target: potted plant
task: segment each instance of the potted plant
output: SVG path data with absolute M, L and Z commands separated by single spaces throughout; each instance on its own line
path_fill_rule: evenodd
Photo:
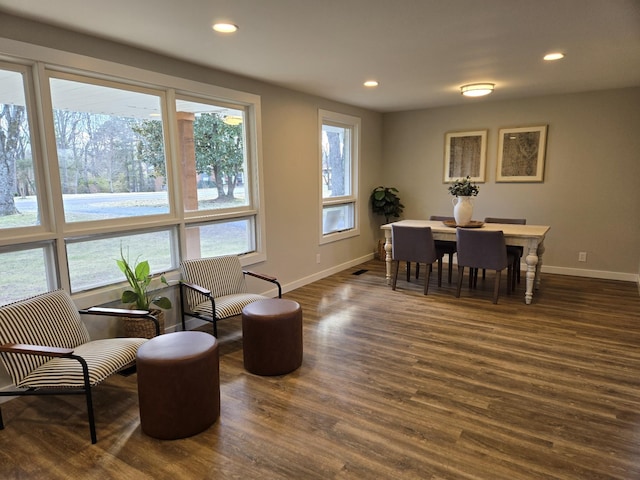
M 398 190 L 394 187 L 377 186 L 372 192 L 370 197 L 371 201 L 372 211 L 376 214 L 385 216 L 385 223 L 389 223 L 391 218 L 392 217 L 399 218 L 404 209 L 404 205 L 400 201 L 398 194 Z M 376 254 L 379 259 L 385 259 L 386 253 L 384 247 L 384 240 L 379 240 Z
M 371 201 L 372 209 L 375 214 L 384 215 L 385 219 L 385 223 L 389 223 L 391 217 L 395 217 L 398 218 L 403 211 L 404 207 L 397 194 L 398 190 L 393 187 L 378 186 L 371 192 Z
M 454 217 L 457 225 L 462 226 L 468 225 L 471 221 L 473 210 L 473 204 L 471 201 L 472 197 L 477 196 L 479 192 L 479 187 L 471 182 L 470 175 L 465 178 L 458 180 L 448 187 L 449 193 L 457 198 L 452 199 L 454 206 Z
M 172 304 L 169 298 L 158 295 L 151 297 L 148 290 L 153 278 L 150 272 L 150 267 L 147 260 L 140 261 L 136 259 L 133 265 L 120 249 L 120 259 L 116 259 L 116 263 L 124 275 L 131 288 L 126 290 L 122 294 L 121 299 L 122 303 L 138 310 L 144 310 L 148 311 L 157 318 L 160 325 L 160 331 L 164 331 L 164 313 L 161 309 L 168 309 L 172 308 Z M 155 326 L 143 320 L 131 318 L 125 318 L 124 321 L 126 335 L 132 337 L 143 336 L 141 337 L 150 338 L 155 335 Z M 166 279 L 163 275 L 159 278 L 163 284 L 168 286 Z M 151 308 L 154 305 L 160 308 Z

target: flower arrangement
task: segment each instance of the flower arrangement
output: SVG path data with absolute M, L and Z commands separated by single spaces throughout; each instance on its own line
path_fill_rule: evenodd
M 469 175 L 464 179 L 458 180 L 448 187 L 449 193 L 454 196 L 458 197 L 463 196 L 477 196 L 479 191 L 479 187 L 471 182 Z

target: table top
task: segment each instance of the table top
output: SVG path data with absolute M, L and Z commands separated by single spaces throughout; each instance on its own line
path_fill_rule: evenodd
M 504 235 L 508 236 L 524 238 L 536 238 L 540 239 L 544 238 L 551 226 L 537 225 L 505 224 L 495 223 L 485 223 L 482 227 L 475 229 L 494 231 L 503 231 Z M 429 226 L 434 233 L 455 234 L 456 229 L 445 225 L 442 221 L 436 220 L 416 220 L 408 219 L 390 223 L 381 226 L 381 230 L 391 230 L 391 225 L 397 225 L 417 227 L 422 227 Z

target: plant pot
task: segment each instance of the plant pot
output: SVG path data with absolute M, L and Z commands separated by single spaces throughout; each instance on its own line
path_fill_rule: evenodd
M 149 339 L 156 336 L 156 331 L 155 324 L 151 319 L 141 318 L 134 318 L 122 317 L 125 337 L 140 338 L 145 338 Z M 153 309 L 149 312 L 156 317 L 159 323 L 159 329 L 161 335 L 164 332 L 165 326 L 165 312 L 159 309 Z

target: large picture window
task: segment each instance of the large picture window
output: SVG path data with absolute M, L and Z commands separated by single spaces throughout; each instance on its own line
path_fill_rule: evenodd
M 319 114 L 320 134 L 320 171 L 322 197 L 321 206 L 321 244 L 358 234 L 357 201 L 357 183 L 360 119 L 356 117 L 320 110 Z
M 68 223 L 169 213 L 169 206 L 161 102 L 160 94 L 145 93 L 114 86 L 99 85 L 75 79 L 52 77 L 50 83 L 57 156 L 65 219 Z
M 200 211 L 233 209 L 250 205 L 249 191 L 251 178 L 247 174 L 247 158 L 245 146 L 246 142 L 244 110 L 227 106 L 188 100 L 179 98 L 176 102 L 176 109 L 178 121 L 178 139 L 183 170 L 183 202 L 186 211 Z
M 27 68 L 0 63 L 0 225 L 0 229 L 17 228 L 40 225 L 41 221 L 38 197 L 39 190 L 35 170 L 35 150 L 32 144 L 34 140 L 30 125 L 32 115 L 31 103 L 26 101 L 30 77 Z
M 148 260 L 153 274 L 176 272 L 181 259 L 228 254 L 244 255 L 243 263 L 264 260 L 258 158 L 259 96 L 227 89 L 99 61 L 83 62 L 84 72 L 43 60 L 48 53 L 42 53 L 43 63 L 26 59 L 0 62 L 0 169 L 0 269 L 3 273 L 0 285 L 0 304 L 62 287 L 88 302 L 93 296 L 101 302 L 119 299 L 125 280 L 116 263 L 122 251 L 131 261 Z M 69 58 L 69 64 L 77 64 L 75 55 L 58 52 L 57 59 Z M 120 72 L 116 79 L 109 73 L 113 70 Z

